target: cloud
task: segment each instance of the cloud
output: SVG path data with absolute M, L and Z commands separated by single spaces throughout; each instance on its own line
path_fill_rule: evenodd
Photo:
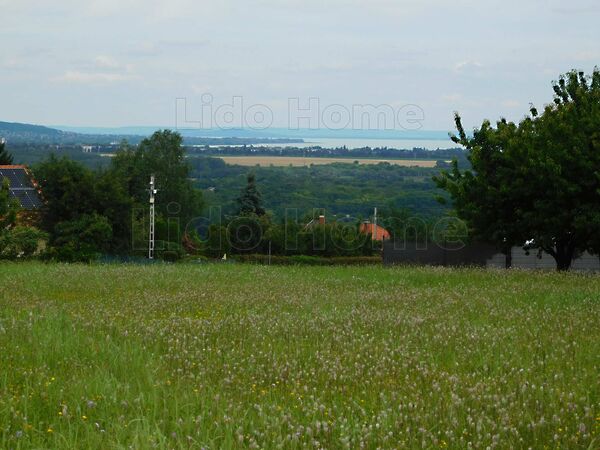
M 133 80 L 139 78 L 134 73 L 134 67 L 130 64 L 121 64 L 114 57 L 107 55 L 98 55 L 93 59 L 93 63 L 81 64 L 82 69 L 74 70 L 67 70 L 64 74 L 53 79 L 53 81 L 72 83 L 91 84 L 106 84 L 122 82 Z
M 520 106 L 522 104 L 518 101 L 513 99 L 505 99 L 507 100 L 503 100 L 501 103 L 502 106 L 508 108 L 516 108 Z
M 600 11 L 600 6 L 596 4 L 589 4 L 591 5 L 571 6 L 563 6 L 552 8 L 553 13 L 564 15 L 565 14 L 579 15 L 582 14 L 589 14 L 596 13 Z
M 127 53 L 132 56 L 157 56 L 166 53 L 171 53 L 179 51 L 184 52 L 188 52 L 200 49 L 209 45 L 210 41 L 206 39 L 199 39 L 195 40 L 161 40 L 154 42 L 143 42 L 134 46 L 131 50 Z
M 104 55 L 100 55 L 96 57 L 94 61 L 96 66 L 102 68 L 106 68 L 115 69 L 120 67 L 120 64 L 113 58 L 109 56 Z
M 0 66 L 2 69 L 11 70 L 15 70 L 22 69 L 25 67 L 24 62 L 16 58 L 9 58 L 4 60 L 0 61 Z
M 131 74 L 104 72 L 93 72 L 71 71 L 67 71 L 61 76 L 55 78 L 55 81 L 86 84 L 107 84 L 128 81 L 138 78 Z
M 214 87 L 210 85 L 206 85 L 192 84 L 191 88 L 192 92 L 196 95 L 201 95 L 213 92 L 215 89 Z
M 462 99 L 462 95 L 457 93 L 454 93 L 450 94 L 446 94 L 441 97 L 443 101 L 451 102 L 455 102 L 460 100 Z
M 573 58 L 575 61 L 582 62 L 597 62 L 600 58 L 600 52 L 595 50 L 584 50 L 576 52 L 573 54 Z
M 454 71 L 458 73 L 477 71 L 482 68 L 483 68 L 483 64 L 479 62 L 475 61 L 471 61 L 467 60 L 468 61 L 464 61 L 456 63 L 454 67 Z

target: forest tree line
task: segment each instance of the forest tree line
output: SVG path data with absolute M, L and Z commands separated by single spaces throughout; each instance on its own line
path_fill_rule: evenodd
M 42 190 L 44 201 L 36 233 L 30 235 L 28 247 L 16 245 L 5 257 L 32 256 L 32 243 L 44 237 L 46 244 L 40 257 L 64 261 L 91 261 L 106 255 L 144 257 L 147 251 L 148 184 L 151 174 L 156 177 L 158 189 L 156 207 L 157 257 L 174 260 L 189 254 L 210 257 L 221 257 L 226 254 L 271 253 L 275 255 L 352 256 L 365 256 L 376 254 L 378 250 L 369 237 L 359 232 L 359 223 L 364 217 L 337 216 L 322 208 L 317 200 L 314 208 L 298 209 L 293 220 L 283 215 L 274 214 L 269 203 L 264 201 L 254 173 L 240 167 L 235 170 L 239 173 L 236 198 L 225 208 L 219 208 L 218 217 L 210 217 L 206 198 L 193 179 L 198 170 L 194 158 L 186 158 L 181 136 L 175 132 L 164 130 L 155 133 L 135 147 L 124 142 L 113 158 L 107 158 L 107 164 L 93 169 L 67 156 L 49 155 L 32 165 L 32 171 Z M 8 197 L 8 185 L 3 187 L 4 204 L 15 218 L 18 207 Z M 327 223 L 306 226 L 316 214 L 327 214 Z M 7 231 L 18 226 L 14 220 L 3 228 L 14 243 L 17 236 Z M 407 210 L 390 207 L 389 214 L 408 214 Z M 220 159 L 204 166 L 208 170 L 214 162 L 225 165 Z M 323 172 L 312 180 L 327 179 Z M 339 173 L 344 174 L 344 167 L 336 167 Z M 372 178 L 381 178 L 381 173 L 375 173 Z M 379 168 L 388 172 L 392 166 Z M 385 207 L 381 223 L 385 223 Z

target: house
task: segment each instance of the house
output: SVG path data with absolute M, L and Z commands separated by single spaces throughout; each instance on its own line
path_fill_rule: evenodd
M 9 191 L 11 198 L 18 199 L 21 209 L 19 214 L 19 218 L 22 223 L 33 224 L 38 221 L 43 202 L 41 192 L 35 180 L 25 165 L 0 165 L 0 183 L 7 179 L 9 183 Z
M 365 222 L 361 223 L 359 229 L 360 233 L 367 234 L 371 235 L 372 240 L 378 241 L 382 241 L 389 240 L 391 236 L 389 232 L 386 229 L 379 225 L 374 224 L 368 221 L 363 221 Z
M 315 226 L 320 225 L 324 225 L 325 223 L 325 216 L 323 215 L 319 215 L 317 219 L 313 219 L 308 223 L 305 225 L 305 229 L 309 229 L 314 227 Z

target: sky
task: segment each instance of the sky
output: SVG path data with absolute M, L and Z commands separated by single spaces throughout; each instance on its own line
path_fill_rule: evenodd
M 351 111 L 354 105 L 387 105 L 399 112 L 407 105 L 416 105 L 422 113 L 418 126 L 426 130 L 448 130 L 453 128 L 453 111 L 458 111 L 468 127 L 503 117 L 517 121 L 527 113 L 530 103 L 540 106 L 552 100 L 551 81 L 572 68 L 589 72 L 600 62 L 600 3 L 596 0 L 505 0 L 501 1 L 381 0 L 224 0 L 207 2 L 200 0 L 40 0 L 0 0 L 0 120 L 52 125 L 91 126 L 178 126 L 176 99 L 185 98 L 187 120 L 201 121 L 203 101 L 214 109 L 231 104 L 234 97 L 243 98 L 242 116 L 252 105 L 263 105 L 272 114 L 268 126 L 289 127 L 290 99 L 296 99 L 300 108 L 309 108 L 309 98 L 318 98 L 319 114 L 333 104 Z

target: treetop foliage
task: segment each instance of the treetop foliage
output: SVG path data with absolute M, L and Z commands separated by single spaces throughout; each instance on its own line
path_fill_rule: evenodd
M 240 197 L 236 200 L 239 206 L 238 215 L 243 215 L 254 214 L 258 216 L 263 216 L 266 212 L 262 205 L 262 196 L 256 185 L 256 175 L 252 172 L 247 175 L 247 185 L 242 191 Z
M 5 142 L 0 139 L 0 165 L 9 165 L 13 164 L 13 156 L 7 151 L 5 147 L 6 147 Z
M 529 115 L 518 124 L 501 119 L 493 126 L 486 120 L 468 136 L 462 125 L 460 115 L 455 115 L 457 134 L 451 138 L 469 150 L 468 157 L 473 169 L 460 171 L 456 163 L 450 171 L 445 171 L 435 179 L 437 185 L 449 192 L 460 217 L 467 221 L 478 237 L 506 249 L 514 244 L 545 251 L 555 258 L 559 269 L 568 269 L 574 256 L 585 250 L 600 253 L 597 237 L 600 232 L 600 72 L 596 67 L 591 77 L 575 70 L 563 75 L 553 85 L 554 101 L 544 107 L 542 113 L 532 106 Z

